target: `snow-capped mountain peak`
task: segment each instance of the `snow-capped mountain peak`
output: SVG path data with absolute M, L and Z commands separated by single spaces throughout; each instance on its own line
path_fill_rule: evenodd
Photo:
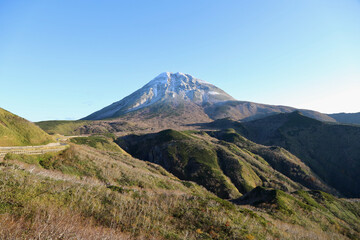
M 185 85 L 185 83 L 195 83 L 197 82 L 205 84 L 210 84 L 206 82 L 206 81 L 195 78 L 189 74 L 185 74 L 180 72 L 173 73 L 169 72 L 164 72 L 160 74 L 148 83 L 147 85 L 162 84 L 167 84 L 172 85 L 172 86 L 180 83 L 181 84 Z
M 233 100 L 233 98 L 221 90 L 207 82 L 193 77 L 193 76 L 179 72 L 175 73 L 167 72 L 162 73 L 152 80 L 141 89 L 147 92 L 153 92 L 156 98 L 159 94 L 162 97 L 179 98 L 183 100 L 190 100 L 198 103 L 203 102 L 215 102 L 222 101 L 225 99 L 215 98 L 209 97 L 209 95 L 222 95 L 227 100 Z
M 231 100 L 235 100 L 233 98 L 222 90 L 207 82 L 196 78 L 190 75 L 179 72 L 175 73 L 167 72 L 163 72 L 156 77 L 144 86 L 135 92 L 121 100 L 110 105 L 99 111 L 94 113 L 84 119 L 101 119 L 114 117 L 142 108 L 149 106 L 160 101 L 183 102 L 189 101 L 200 105 L 204 103 L 213 103 Z

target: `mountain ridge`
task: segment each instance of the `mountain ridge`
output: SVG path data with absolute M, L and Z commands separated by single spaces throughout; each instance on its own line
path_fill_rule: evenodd
M 269 146 L 277 146 L 282 147 L 303 161 L 308 166 L 326 183 L 340 192 L 347 197 L 360 197 L 360 150 L 360 127 L 355 125 L 349 125 L 333 123 L 325 123 L 305 116 L 298 111 L 290 113 L 283 113 L 247 122 L 240 122 L 227 119 L 217 120 L 209 124 L 202 124 L 203 128 L 221 129 L 233 127 L 237 132 L 253 142 Z
M 337 122 L 347 124 L 353 124 L 360 125 L 360 112 L 354 113 L 345 113 L 344 112 L 340 113 L 328 114 L 328 116 L 329 116 L 336 120 Z

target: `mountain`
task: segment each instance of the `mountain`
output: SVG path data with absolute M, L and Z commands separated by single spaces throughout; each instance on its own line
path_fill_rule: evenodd
M 25 119 L 11 113 L 1 108 L 0 109 L 0 147 L 9 146 L 16 146 L 37 145 L 41 145 L 49 143 L 53 141 L 51 137 L 36 125 L 30 122 Z
M 356 113 L 344 113 L 328 114 L 328 116 L 334 119 L 338 122 L 340 123 L 351 124 L 355 124 L 360 125 L 360 112 Z
M 85 120 L 97 120 L 121 118 L 128 120 L 136 119 L 152 121 L 152 125 L 157 125 L 158 121 L 153 119 L 161 119 L 162 124 L 169 123 L 176 123 L 167 127 L 177 126 L 191 123 L 206 122 L 216 119 L 227 117 L 237 120 L 251 120 L 278 113 L 287 112 L 291 112 L 297 109 L 291 107 L 268 105 L 236 100 L 228 94 L 216 86 L 187 74 L 165 72 L 156 77 L 143 87 L 121 100 L 110 105 L 82 119 Z M 321 113 L 309 110 L 300 110 L 307 116 L 324 121 L 335 122 L 333 118 Z
M 178 73 L 171 73 L 167 72 L 161 74 L 140 89 L 121 100 L 112 104 L 111 105 L 84 118 L 88 120 L 95 120 L 118 117 L 124 114 L 159 103 L 164 102 L 180 103 L 185 102 L 192 102 L 200 105 L 204 103 L 213 103 L 234 100 L 232 97 L 217 87 L 202 80 L 195 78 L 188 74 Z
M 257 143 L 272 146 L 279 146 L 284 148 L 299 158 L 322 180 L 345 196 L 350 197 L 360 197 L 360 127 L 356 126 L 329 123 L 325 123 L 305 116 L 298 112 L 280 114 L 252 121 L 240 123 L 227 119 L 219 120 L 206 126 L 218 129 L 221 126 L 231 127 L 235 128 L 240 134 Z

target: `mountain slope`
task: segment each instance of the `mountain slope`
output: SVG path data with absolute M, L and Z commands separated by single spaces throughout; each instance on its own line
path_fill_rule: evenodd
M 53 141 L 51 137 L 37 126 L 34 124 L 1 108 L 0 109 L 0 146 L 14 146 L 37 145 L 41 145 L 49 143 Z
M 117 151 L 106 151 L 82 145 L 70 144 L 70 148 L 60 153 L 48 154 L 36 156 L 8 155 L 0 167 L 0 239 L 153 239 L 215 239 L 219 240 L 238 239 L 360 239 L 360 202 L 340 199 L 319 191 L 297 191 L 291 194 L 277 189 L 256 188 L 244 197 L 252 207 L 239 205 L 221 199 L 193 182 L 179 180 L 159 165 L 142 161 Z M 243 197 L 235 202 L 244 205 Z
M 329 116 L 337 121 L 337 122 L 342 123 L 351 124 L 355 124 L 360 125 L 360 112 L 356 113 L 346 113 L 328 114 L 328 116 Z
M 162 113 L 163 122 L 171 123 L 176 121 L 173 125 L 197 123 L 202 122 L 209 122 L 213 119 L 217 119 L 227 117 L 237 120 L 251 120 L 278 113 L 287 112 L 291 112 L 297 109 L 291 107 L 268 105 L 242 101 L 238 101 L 222 90 L 215 86 L 202 80 L 195 78 L 188 74 L 167 72 L 159 75 L 143 87 L 123 99 L 108 106 L 82 119 L 85 120 L 98 120 L 116 118 L 137 119 L 140 115 L 141 121 L 145 119 L 150 120 L 157 119 L 157 113 Z M 334 119 L 324 114 L 309 110 L 300 110 L 307 116 L 324 121 L 334 122 Z M 171 115 L 172 118 L 166 117 Z
M 227 101 L 225 102 L 219 102 L 214 104 L 210 104 L 205 107 L 204 111 L 210 118 L 215 119 L 230 118 L 236 120 L 249 121 L 280 113 L 289 113 L 298 110 L 306 116 L 322 121 L 331 122 L 335 122 L 335 120 L 325 114 L 320 113 L 315 111 L 303 109 L 297 109 L 292 107 L 284 106 L 272 105 L 262 104 L 244 101 Z
M 194 181 L 216 194 L 221 198 L 232 199 L 248 192 L 257 186 L 272 187 L 289 191 L 304 189 L 302 185 L 314 189 L 319 189 L 336 193 L 324 184 L 298 159 L 283 149 L 273 149 L 253 143 L 234 132 L 208 132 L 217 138 L 213 138 L 203 132 L 180 132 L 172 130 L 165 130 L 159 133 L 139 135 L 130 135 L 119 138 L 117 142 L 123 149 L 133 156 L 140 159 L 159 164 L 172 173 L 181 179 Z
M 210 135 L 216 137 L 217 139 L 231 143 L 235 145 L 239 148 L 249 152 L 254 155 L 259 157 L 263 159 L 274 169 L 279 172 L 283 174 L 292 180 L 308 188 L 322 190 L 333 194 L 340 195 L 337 191 L 330 187 L 325 184 L 316 174 L 298 158 L 289 152 L 282 148 L 273 146 L 269 147 L 258 144 L 248 140 L 242 136 L 237 133 L 234 129 L 227 129 L 222 131 L 214 131 L 208 132 Z
M 360 197 L 360 127 L 354 126 L 324 123 L 304 116 L 299 112 L 295 112 L 288 114 L 280 114 L 249 122 L 241 123 L 241 127 L 236 128 L 238 131 L 251 140 L 261 144 L 270 145 L 274 145 L 283 147 L 301 159 L 307 165 L 322 179 L 328 184 L 336 189 L 347 197 Z

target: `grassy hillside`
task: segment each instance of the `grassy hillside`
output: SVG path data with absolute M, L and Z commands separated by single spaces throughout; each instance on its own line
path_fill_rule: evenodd
M 178 132 L 173 130 L 166 130 L 157 134 L 153 134 L 138 136 L 132 135 L 119 139 L 118 142 L 122 148 L 132 155 L 141 159 L 150 161 L 161 165 L 181 179 L 195 181 L 211 190 L 223 198 L 233 198 L 241 195 L 238 190 L 234 185 L 223 173 L 220 168 L 217 158 L 217 153 L 213 147 L 204 143 L 185 133 Z
M 117 142 L 123 149 L 133 156 L 137 158 L 159 164 L 172 173 L 181 179 L 194 181 L 210 190 L 222 198 L 233 199 L 248 192 L 257 186 L 274 187 L 288 191 L 301 190 L 303 186 L 330 191 L 332 190 L 324 184 L 298 159 L 284 149 L 272 149 L 251 142 L 237 134 L 233 131 L 228 133 L 218 132 L 208 133 L 217 138 L 213 138 L 206 133 L 193 131 L 181 132 L 173 130 L 167 130 L 154 134 L 136 135 L 130 135 L 118 139 Z M 231 139 L 236 136 L 238 139 Z
M 245 130 L 243 131 L 239 128 L 242 133 L 250 139 L 256 142 L 267 145 L 275 145 L 283 147 L 301 159 L 322 179 L 331 186 L 346 196 L 351 197 L 360 197 L 360 127 L 354 126 L 334 124 L 329 124 L 305 117 L 297 112 L 290 114 L 282 114 L 250 122 L 243 123 Z
M 121 120 L 119 119 L 115 121 L 80 121 L 47 121 L 37 122 L 36 124 L 45 131 L 50 134 L 59 134 L 67 136 L 81 135 L 86 134 L 86 135 L 97 134 L 101 134 L 121 132 L 131 132 L 145 129 L 150 127 L 143 123 L 135 123 L 132 121 Z
M 94 135 L 96 136 L 82 137 L 78 137 L 72 138 L 69 140 L 73 143 L 81 145 L 87 145 L 94 148 L 107 151 L 120 152 L 125 153 L 125 151 L 118 146 L 113 140 L 113 139 L 108 137 L 97 135 L 99 136 Z
M 334 189 L 330 187 L 318 178 L 308 166 L 304 164 L 301 160 L 284 149 L 280 147 L 269 147 L 254 143 L 255 142 L 250 141 L 237 133 L 234 129 L 225 129 L 227 130 L 207 132 L 211 135 L 215 137 L 220 140 L 226 141 L 227 144 L 231 143 L 236 145 L 238 148 L 243 149 L 262 159 L 267 163 L 274 169 L 280 172 L 294 181 L 299 183 L 304 186 L 311 189 L 316 189 L 325 191 L 334 194 L 339 195 L 339 193 Z
M 42 129 L 49 134 L 59 134 L 67 136 L 69 136 L 81 134 L 79 128 L 87 123 L 87 121 L 62 121 L 58 120 L 60 121 L 45 121 L 37 122 L 36 125 L 37 125 Z
M 41 145 L 49 143 L 53 141 L 53 139 L 36 125 L 28 121 L 5 110 L 0 107 L 0 146 L 16 146 L 37 145 Z
M 341 229 L 343 236 L 333 236 L 328 239 L 341 239 L 347 237 L 351 239 L 355 239 L 359 238 L 359 229 L 360 217 L 359 213 L 360 201 L 355 201 L 335 198 L 334 196 L 320 191 L 297 191 L 289 194 L 277 189 L 268 189 L 260 187 L 257 187 L 247 194 L 236 200 L 234 202 L 240 205 L 251 205 L 260 209 L 262 209 L 274 217 L 281 219 L 286 219 L 287 222 L 291 222 L 296 225 L 300 225 L 304 226 L 313 224 L 312 221 L 317 221 L 320 225 L 323 231 L 331 231 L 331 228 Z M 320 232 L 306 236 L 303 236 L 303 239 L 321 239 Z M 293 239 L 299 239 L 292 234 L 296 229 L 287 229 L 288 233 L 289 233 L 288 238 Z M 324 218 L 325 219 L 333 224 L 332 226 L 323 223 Z M 337 221 L 337 218 L 341 218 L 341 221 Z
M 250 200 L 247 206 L 240 199 L 236 200 L 239 205 L 220 199 L 195 183 L 180 180 L 158 165 L 138 160 L 120 152 L 104 151 L 84 145 L 71 144 L 70 148 L 60 153 L 34 156 L 8 155 L 0 165 L 0 239 L 60 239 L 205 239 L 356 239 L 360 237 L 359 221 L 360 209 L 359 203 L 336 198 L 324 193 L 300 191 L 290 194 L 275 189 L 256 188 L 244 197 L 251 199 L 254 191 L 259 191 L 261 195 L 270 195 L 270 197 L 258 199 L 256 203 Z M 188 138 L 174 133 L 176 138 Z M 166 141 L 169 136 L 165 135 L 161 141 Z

